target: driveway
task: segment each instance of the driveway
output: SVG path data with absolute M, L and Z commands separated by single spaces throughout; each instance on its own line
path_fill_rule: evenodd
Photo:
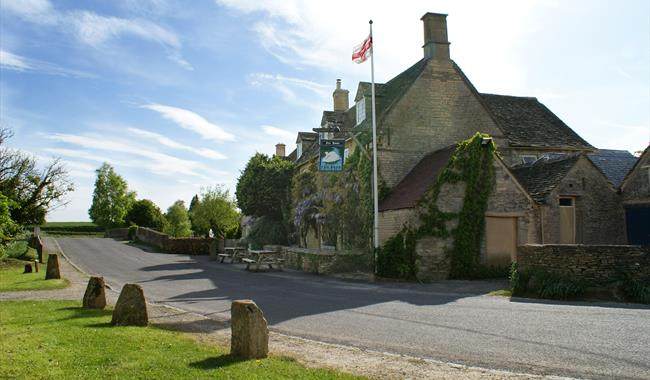
M 274 331 L 321 341 L 489 368 L 540 374 L 606 379 L 617 378 L 650 379 L 650 308 L 636 305 L 544 302 L 485 296 L 488 291 L 506 286 L 503 281 L 452 281 L 430 284 L 376 283 L 345 281 L 291 271 L 255 273 L 244 271 L 243 266 L 211 262 L 207 257 L 151 253 L 111 239 L 81 238 L 61 238 L 57 241 L 70 260 L 87 272 L 104 276 L 110 286 L 117 289 L 129 282 L 141 283 L 148 299 L 202 314 L 220 320 L 229 318 L 231 301 L 235 299 L 253 299 L 261 308 Z

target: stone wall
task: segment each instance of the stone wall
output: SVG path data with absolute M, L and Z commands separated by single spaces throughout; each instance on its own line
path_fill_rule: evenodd
M 209 249 L 212 239 L 202 238 L 176 238 L 170 237 L 166 234 L 148 228 L 138 227 L 136 234 L 136 238 L 144 243 L 156 246 L 166 253 L 196 255 L 205 255 L 209 254 Z
M 559 197 L 574 197 L 575 204 L 576 244 L 623 244 L 627 243 L 624 225 L 624 212 L 621 197 L 598 169 L 587 159 L 582 156 L 559 184 L 547 197 L 543 212 L 543 226 L 544 236 L 542 242 L 546 244 L 556 244 L 560 242 Z
M 283 247 L 283 256 L 285 260 L 285 266 L 288 268 L 316 274 L 329 274 L 359 272 L 373 272 L 373 259 L 371 254 L 358 252 L 346 252 L 319 250 L 315 250 L 292 247 Z
M 414 208 L 404 208 L 406 209 L 390 210 L 383 211 L 379 213 L 379 240 L 381 245 L 401 231 L 405 225 L 416 227 L 418 221 L 416 209 Z
M 646 152 L 640 159 L 635 166 L 634 170 L 629 175 L 622 187 L 623 200 L 627 204 L 632 204 L 636 203 L 645 204 L 650 204 L 650 152 Z
M 596 285 L 606 285 L 619 272 L 626 273 L 641 281 L 650 281 L 650 247 L 618 245 L 525 245 L 518 247 L 518 256 L 517 261 L 519 270 L 542 269 L 553 274 L 584 280 Z
M 128 233 L 129 229 L 127 228 L 115 228 L 106 231 L 104 237 L 117 239 L 124 240 L 128 239 Z

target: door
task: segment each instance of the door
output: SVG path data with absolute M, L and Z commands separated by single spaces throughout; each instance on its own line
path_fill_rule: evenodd
M 576 229 L 575 220 L 575 205 L 574 198 L 559 198 L 559 216 L 560 238 L 559 244 L 575 244 Z
M 650 205 L 644 205 L 635 207 L 631 206 L 626 207 L 625 211 L 626 217 L 626 226 L 627 230 L 628 244 L 635 245 L 650 245 Z
M 517 238 L 517 217 L 497 217 L 491 216 L 486 218 L 486 264 L 494 266 L 509 266 L 512 261 L 516 260 Z

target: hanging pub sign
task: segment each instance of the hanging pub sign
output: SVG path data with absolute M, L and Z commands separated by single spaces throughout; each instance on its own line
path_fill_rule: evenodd
M 343 170 L 344 158 L 345 140 L 320 140 L 320 148 L 319 171 L 324 172 L 339 172 Z

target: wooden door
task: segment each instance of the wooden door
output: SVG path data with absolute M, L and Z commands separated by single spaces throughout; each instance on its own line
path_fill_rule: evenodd
M 510 265 L 511 261 L 516 260 L 517 238 L 517 217 L 495 217 L 491 216 L 486 218 L 486 264 L 496 266 L 506 266 Z
M 573 198 L 560 198 L 559 203 L 559 210 L 560 244 L 575 244 L 576 240 L 575 206 Z

